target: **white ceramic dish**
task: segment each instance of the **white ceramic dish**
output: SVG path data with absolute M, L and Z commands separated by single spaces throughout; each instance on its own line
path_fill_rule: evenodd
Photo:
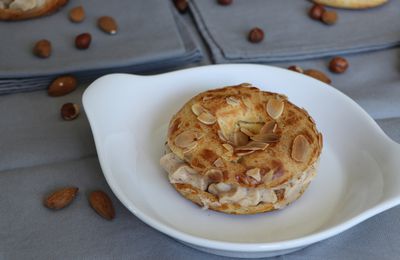
M 400 145 L 389 139 L 373 120 L 352 100 L 334 88 L 301 74 L 278 68 L 260 65 L 214 65 L 189 69 L 153 76 L 141 76 L 118 74 L 105 76 L 95 81 L 84 93 L 83 102 L 93 133 L 102 169 L 107 180 L 114 193 L 130 211 L 150 226 L 188 245 L 204 251 L 227 256 L 246 257 L 263 257 L 288 253 L 337 234 L 371 217 L 400 203 Z M 168 122 L 173 114 L 191 97 L 200 91 L 244 82 L 249 82 L 265 90 L 286 94 L 292 102 L 306 109 L 316 121 L 318 128 L 324 135 L 324 146 L 318 175 L 303 196 L 296 202 L 284 210 L 250 216 L 237 216 L 202 210 L 179 195 L 168 182 L 166 174 L 159 165 L 159 159 L 163 152 Z

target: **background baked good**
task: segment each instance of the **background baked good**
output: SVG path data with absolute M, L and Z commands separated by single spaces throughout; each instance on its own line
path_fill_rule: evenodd
M 383 4 L 387 2 L 389 0 L 312 0 L 316 3 L 329 6 L 341 8 L 356 9 L 362 9 L 376 7 Z
M 0 0 L 0 20 L 21 20 L 33 18 L 42 16 L 47 15 L 57 10 L 66 4 L 69 0 Z

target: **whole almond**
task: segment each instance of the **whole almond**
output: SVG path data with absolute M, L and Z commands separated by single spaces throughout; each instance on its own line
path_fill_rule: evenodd
M 79 189 L 76 187 L 67 187 L 58 190 L 52 193 L 44 199 L 43 203 L 47 208 L 54 209 L 61 209 L 69 205 L 73 200 L 78 192 Z
M 84 33 L 77 35 L 75 39 L 75 46 L 76 48 L 81 50 L 88 49 L 91 43 L 92 38 L 90 33 Z
M 321 21 L 324 23 L 328 25 L 332 25 L 336 23 L 338 19 L 338 16 L 336 12 L 334 11 L 326 11 L 322 14 L 321 19 Z
M 64 120 L 69 121 L 74 119 L 78 117 L 80 113 L 79 105 L 78 104 L 70 103 L 66 103 L 61 107 L 60 114 L 61 112 L 61 116 Z
M 72 8 L 69 13 L 69 19 L 73 22 L 78 23 L 82 22 L 85 18 L 85 12 L 82 6 L 79 6 Z
M 115 215 L 115 211 L 111 200 L 105 192 L 98 190 L 99 191 L 94 191 L 90 193 L 89 198 L 89 202 L 91 206 L 99 215 L 108 220 L 110 220 L 114 219 Z
M 299 66 L 297 65 L 294 65 L 290 66 L 286 69 L 300 73 L 304 73 L 303 69 Z
M 62 96 L 67 94 L 75 90 L 77 86 L 77 80 L 75 77 L 68 75 L 64 76 L 60 76 L 53 80 L 51 84 L 49 85 L 48 90 L 48 95 L 53 97 Z
M 107 16 L 103 16 L 99 18 L 97 24 L 100 29 L 104 32 L 112 35 L 117 33 L 118 27 L 117 23 L 116 22 L 113 17 Z
M 326 76 L 323 72 L 317 70 L 311 69 L 304 71 L 304 74 L 319 80 L 327 84 L 330 84 L 332 82 L 330 78 Z
M 38 57 L 43 58 L 47 58 L 51 55 L 52 49 L 52 47 L 51 42 L 45 39 L 44 39 L 37 41 L 33 49 L 33 53 Z
M 173 0 L 175 6 L 178 11 L 183 14 L 187 12 L 188 8 L 188 1 L 186 0 Z

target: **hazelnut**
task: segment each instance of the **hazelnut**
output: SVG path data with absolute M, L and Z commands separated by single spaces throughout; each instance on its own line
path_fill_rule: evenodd
M 251 29 L 248 35 L 248 40 L 253 43 L 257 43 L 261 42 L 264 38 L 264 33 L 262 29 L 257 27 L 256 27 L 252 29 Z
M 70 21 L 77 23 L 78 23 L 82 22 L 85 18 L 85 12 L 82 6 L 78 6 L 73 8 L 69 11 L 69 17 Z
M 69 121 L 74 119 L 78 117 L 80 113 L 79 106 L 78 104 L 70 103 L 65 103 L 61 108 L 61 117 L 65 120 Z
M 334 11 L 326 11 L 322 14 L 321 21 L 328 25 L 332 25 L 336 23 L 338 18 L 337 13 Z
M 187 0 L 175 0 L 173 1 L 176 8 L 181 14 L 182 12 L 182 14 L 187 12 L 188 8 L 188 4 Z
M 304 74 L 314 78 L 323 82 L 327 84 L 329 84 L 331 83 L 331 79 L 324 74 L 323 72 L 317 70 L 311 69 L 304 71 Z
M 291 65 L 293 66 L 290 66 L 286 69 L 290 70 L 300 73 L 304 73 L 303 69 L 299 66 L 295 65 Z
M 64 76 L 60 76 L 53 80 L 49 86 L 48 89 L 48 95 L 53 97 L 62 96 L 67 94 L 75 90 L 77 86 L 77 80 L 75 77 L 68 75 Z
M 347 60 L 341 57 L 335 57 L 333 58 L 332 58 L 329 64 L 329 68 L 331 72 L 338 73 L 343 73 L 348 69 L 349 65 Z
M 38 57 L 43 58 L 47 58 L 51 55 L 52 47 L 51 42 L 45 39 L 44 39 L 37 41 L 33 49 L 33 53 Z
M 76 36 L 75 40 L 75 44 L 76 48 L 81 49 L 85 49 L 89 48 L 91 41 L 91 35 L 88 33 L 84 33 L 77 36 Z
M 309 15 L 312 19 L 317 20 L 321 20 L 323 14 L 326 10 L 325 9 L 322 5 L 316 4 L 314 4 L 309 11 Z
M 223 5 L 228 5 L 232 4 L 233 0 L 217 0 L 218 4 Z
M 118 26 L 116 22 L 113 17 L 107 16 L 103 16 L 99 18 L 97 22 L 98 27 L 104 32 L 108 33 L 109 34 L 116 34 L 118 29 Z

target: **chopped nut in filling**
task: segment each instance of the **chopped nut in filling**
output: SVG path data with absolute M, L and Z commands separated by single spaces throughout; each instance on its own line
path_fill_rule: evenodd
M 214 195 L 218 198 L 218 202 L 213 202 L 206 199 L 202 199 L 202 202 L 205 208 L 212 206 L 219 206 L 226 203 L 236 203 L 244 207 L 251 206 L 255 206 L 261 203 L 272 203 L 276 209 L 284 207 L 296 199 L 301 195 L 303 188 L 309 184 L 315 175 L 315 168 L 316 164 L 312 166 L 297 179 L 295 177 L 293 180 L 270 189 L 262 187 L 255 187 L 253 188 L 243 187 L 222 182 L 213 182 L 206 176 L 199 175 L 199 173 L 177 157 L 174 153 L 170 152 L 165 155 L 161 158 L 160 163 L 164 169 L 168 172 L 170 183 L 178 183 L 189 184 L 203 191 L 206 191 Z M 275 191 L 280 191 L 284 190 L 283 200 L 279 200 Z M 247 174 L 251 176 L 258 177 L 257 170 L 250 170 Z

